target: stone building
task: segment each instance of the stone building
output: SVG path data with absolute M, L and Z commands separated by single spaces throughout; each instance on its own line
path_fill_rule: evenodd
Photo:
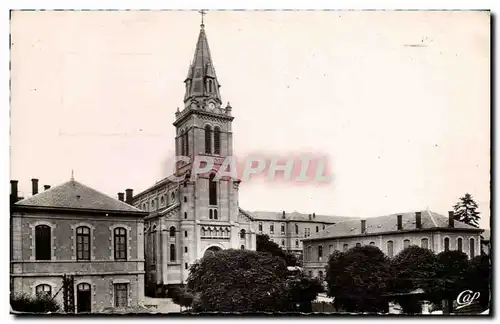
M 313 234 L 317 233 L 338 222 L 347 220 L 353 218 L 344 217 L 309 214 L 304 214 L 296 212 L 288 213 L 284 211 L 280 213 L 278 212 L 254 211 L 251 213 L 255 229 L 258 234 L 264 234 L 269 236 L 271 240 L 280 246 L 283 250 L 291 252 L 297 256 L 299 260 L 302 260 L 302 240 L 309 237 Z
M 222 104 L 218 81 L 210 53 L 205 30 L 202 23 L 193 59 L 185 81 L 184 109 L 175 113 L 175 120 L 173 124 L 176 129 L 176 137 L 174 141 L 176 156 L 187 157 L 186 161 L 177 164 L 174 175 L 160 181 L 133 197 L 133 206 L 149 213 L 145 218 L 146 284 L 147 295 L 162 295 L 167 287 L 184 284 L 189 274 L 189 266 L 202 257 L 208 251 L 231 248 L 255 250 L 256 238 L 251 216 L 239 208 L 238 200 L 239 180 L 228 177 L 215 178 L 215 174 L 225 157 L 233 155 L 233 142 L 231 106 Z M 216 160 L 212 171 L 190 177 L 195 156 L 208 156 Z
M 30 295 L 49 294 L 63 306 L 63 275 L 74 276 L 74 296 L 75 312 L 95 312 L 112 307 L 132 307 L 142 303 L 144 298 L 144 274 L 143 219 L 147 214 L 122 201 L 123 194 L 116 200 L 78 182 L 73 179 L 56 187 L 45 186 L 45 191 L 38 193 L 38 179 L 32 179 L 33 196 L 20 200 L 17 194 L 17 180 L 11 180 L 11 260 L 10 275 L 11 293 L 15 294 L 24 293 Z
M 413 212 L 364 219 L 352 220 L 337 223 L 303 240 L 304 269 L 310 276 L 323 277 L 325 273 L 325 268 L 329 255 L 335 251 L 346 251 L 354 246 L 367 245 L 373 245 L 379 248 L 391 258 L 410 245 L 416 245 L 430 249 L 436 253 L 448 250 L 461 250 L 471 258 L 481 253 L 481 234 L 482 230 L 459 221 L 454 220 L 452 211 L 447 217 L 428 210 Z

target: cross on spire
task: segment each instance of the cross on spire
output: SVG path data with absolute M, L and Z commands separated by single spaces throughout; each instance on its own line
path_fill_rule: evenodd
M 204 9 L 197 11 L 200 13 L 201 17 L 201 25 L 203 28 L 204 24 L 204 15 L 206 15 L 206 13 Z

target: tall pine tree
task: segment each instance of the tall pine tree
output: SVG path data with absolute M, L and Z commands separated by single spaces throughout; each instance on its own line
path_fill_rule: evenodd
M 479 212 L 475 211 L 478 207 L 476 203 L 470 194 L 466 192 L 465 196 L 460 198 L 458 203 L 453 206 L 455 213 L 455 219 L 466 223 L 475 227 L 479 227 L 479 221 L 480 217 Z

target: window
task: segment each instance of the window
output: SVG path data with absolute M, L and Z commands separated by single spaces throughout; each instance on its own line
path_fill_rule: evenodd
M 214 213 L 214 219 L 218 219 L 218 212 L 215 208 Z
M 170 244 L 170 261 L 173 262 L 176 260 L 176 253 L 175 244 Z
M 42 296 L 51 297 L 52 295 L 52 289 L 50 285 L 45 284 L 41 284 L 36 286 L 36 296 L 39 297 L 44 297 Z
M 214 153 L 216 154 L 220 154 L 220 129 L 219 127 L 215 127 L 214 130 Z
M 299 232 L 299 228 L 298 224 L 295 224 L 295 234 L 297 234 L 298 236 Z
M 205 153 L 207 154 L 211 154 L 211 127 L 208 125 L 206 125 L 205 128 Z
M 332 254 L 333 250 L 333 245 L 329 245 L 329 254 Z
M 310 261 L 312 260 L 312 248 L 313 247 L 309 246 L 307 252 L 308 250 L 308 253 L 307 260 Z
M 422 240 L 421 238 L 421 247 L 425 249 L 426 249 L 430 248 L 428 246 L 428 240 L 427 238 L 423 238 Z
M 410 245 L 410 241 L 409 239 L 405 239 L 403 243 L 404 243 L 403 245 L 404 249 L 408 248 Z
M 160 198 L 160 202 L 161 206 L 164 206 L 165 202 L 164 201 L 164 196 L 161 196 Z
M 470 252 L 470 257 L 471 259 L 475 257 L 475 242 L 474 238 L 470 238 L 469 246 Z
M 263 224 L 260 222 L 258 226 L 259 233 L 260 232 L 262 232 L 263 228 Z
M 188 267 L 188 263 L 185 263 L 185 269 L 187 270 L 189 266 Z
M 241 245 L 241 250 L 244 250 L 245 248 L 245 246 L 243 245 Z
M 185 253 L 188 253 L 188 247 L 185 247 L 184 250 Z
M 274 225 L 272 222 L 270 225 L 270 233 L 273 234 L 274 232 Z
M 114 229 L 114 259 L 117 260 L 126 260 L 127 258 L 127 245 L 126 241 L 127 237 L 126 229 L 121 227 L 119 227 Z
M 457 250 L 461 252 L 462 252 L 463 248 L 462 244 L 463 246 L 462 238 L 458 238 L 457 241 Z
M 323 231 L 325 228 L 325 224 L 323 224 L 322 227 Z
M 186 231 L 184 231 L 184 237 L 188 237 L 188 232 Z
M 320 271 L 318 273 L 318 277 L 322 282 L 323 280 L 323 273 L 324 272 Z
M 211 208 L 209 211 L 209 219 L 213 219 L 213 211 Z
M 316 232 L 319 232 L 319 226 L 316 226 Z
M 171 228 L 170 226 L 169 235 L 171 237 L 175 237 L 175 234 L 176 230 L 174 226 L 172 226 Z
M 187 197 L 185 195 L 184 197 L 184 201 L 186 204 L 187 200 Z
M 189 154 L 189 142 L 188 131 L 186 130 L 187 131 L 183 134 L 184 140 L 184 149 L 183 147 L 184 152 L 183 156 L 188 156 Z
M 240 237 L 241 239 L 245 239 L 245 229 L 242 229 L 240 232 Z
M 187 212 L 184 212 L 184 218 L 187 219 Z
M 171 197 L 172 203 L 175 199 L 175 192 L 172 192 L 171 195 Z
M 295 246 L 298 247 L 299 247 L 299 240 L 295 240 Z
M 181 151 L 181 155 L 183 156 L 187 155 L 185 153 L 185 130 L 182 130 L 181 133 L 180 137 L 181 145 L 180 144 Z
M 348 250 L 348 244 L 344 244 L 343 247 L 343 252 L 347 252 Z
M 393 257 L 393 241 L 388 241 L 387 244 L 387 254 L 389 257 Z
M 375 246 L 375 241 L 374 243 L 373 241 L 369 243 L 369 245 L 374 246 Z
M 123 283 L 119 283 L 121 284 L 116 284 L 114 285 L 115 291 L 115 307 L 126 307 L 128 306 L 127 293 L 127 284 Z
M 151 210 L 153 210 L 154 212 L 155 208 L 155 201 L 153 200 L 151 200 Z
M 356 247 L 361 247 L 361 243 L 357 242 L 359 243 L 356 243 Z
M 156 264 L 157 256 L 157 247 L 156 232 L 153 232 L 151 235 L 152 244 L 152 248 L 153 264 Z
M 281 240 L 281 245 L 284 246 L 285 246 L 285 240 Z
M 285 232 L 285 225 L 283 222 L 281 225 L 281 233 L 284 234 Z
M 217 182 L 214 180 L 215 174 L 211 174 L 209 178 L 209 204 L 214 206 L 217 205 Z
M 449 249 L 450 239 L 446 237 L 444 240 L 444 251 L 449 251 Z
M 90 230 L 87 226 L 81 226 L 77 228 L 77 260 L 81 260 L 85 261 L 90 260 Z
M 323 256 L 323 251 L 322 246 L 318 246 L 318 260 L 321 261 Z
M 51 260 L 51 228 L 46 225 L 39 225 L 35 227 L 35 250 L 36 260 Z

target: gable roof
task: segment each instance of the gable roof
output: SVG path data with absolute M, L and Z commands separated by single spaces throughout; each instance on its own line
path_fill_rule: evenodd
M 249 212 L 254 219 L 257 220 L 283 221 L 296 221 L 325 223 L 329 223 L 334 224 L 338 222 L 353 219 L 353 217 L 332 216 L 324 215 L 316 215 L 313 217 L 311 213 L 311 219 L 309 219 L 309 214 L 305 214 L 296 212 L 289 213 L 285 213 L 285 218 L 281 217 L 283 216 L 282 212 L 256 211 L 252 211 L 254 212 Z
M 350 236 L 379 234 L 398 231 L 397 226 L 397 215 L 402 215 L 402 225 L 403 231 L 408 230 L 416 230 L 415 212 L 405 212 L 369 218 L 366 218 L 366 230 L 365 234 L 361 234 L 361 218 L 355 220 L 351 220 L 340 222 L 326 228 L 326 229 L 312 235 L 304 240 L 309 240 Z M 421 229 L 428 229 L 437 228 L 450 229 L 448 226 L 448 217 L 442 215 L 428 210 L 423 210 L 421 216 Z M 462 222 L 454 220 L 454 229 L 461 229 L 482 231 L 482 230 Z
M 98 191 L 71 179 L 70 181 L 54 187 L 28 198 L 18 201 L 15 205 L 19 206 L 60 208 L 94 210 L 113 211 L 118 212 L 145 213 L 126 203 L 108 196 Z

